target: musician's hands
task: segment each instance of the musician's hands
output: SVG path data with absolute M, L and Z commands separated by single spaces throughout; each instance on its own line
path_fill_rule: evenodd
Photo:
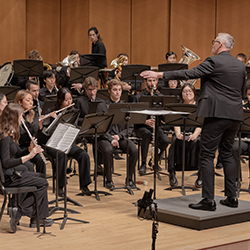
M 71 89 L 79 90 L 82 89 L 83 85 L 80 83 L 74 83 L 71 85 Z
M 122 88 L 125 90 L 131 90 L 131 86 L 129 84 L 125 83 L 124 82 Z
M 155 119 L 150 119 L 146 120 L 145 124 L 153 128 L 155 125 Z
M 42 130 L 43 127 L 43 123 L 44 119 L 42 119 L 46 116 L 42 115 L 39 117 L 39 130 Z M 40 121 L 40 119 L 41 119 L 41 120 Z
M 116 140 L 119 141 L 120 139 L 121 138 L 117 135 L 113 135 L 112 137 Z
M 176 133 L 176 138 L 180 140 L 183 140 L 183 134 L 179 133 L 177 135 Z
M 41 146 L 38 145 L 36 146 L 31 150 L 30 155 L 29 153 L 31 160 L 34 156 L 35 157 L 36 154 L 39 154 L 43 152 L 44 151 Z
M 49 115 L 55 119 L 57 118 L 57 115 L 55 110 L 53 113 L 52 111 Z
M 33 151 L 32 150 L 35 146 L 35 145 L 31 140 L 30 145 L 28 149 L 29 152 Z M 37 145 L 37 140 L 34 136 L 33 139 Z
M 119 148 L 119 144 L 118 140 L 114 139 L 111 141 L 111 145 L 115 147 Z
M 190 141 L 194 141 L 197 137 L 195 134 L 191 134 L 190 136 L 189 134 L 188 141 L 189 142 Z

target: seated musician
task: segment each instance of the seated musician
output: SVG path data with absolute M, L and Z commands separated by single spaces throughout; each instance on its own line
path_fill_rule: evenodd
M 37 113 L 33 109 L 33 99 L 31 94 L 25 90 L 21 90 L 17 92 L 15 99 L 15 103 L 19 104 L 24 110 L 23 120 L 24 120 L 26 126 L 33 137 L 36 137 L 37 133 L 39 130 L 39 118 Z M 31 159 L 32 165 L 30 162 L 30 166 L 26 166 L 28 167 L 30 171 L 33 171 L 33 164 L 37 165 L 36 166 L 36 172 L 42 173 L 45 178 L 46 174 L 46 165 L 45 163 L 39 154 L 37 154 Z M 20 132 L 19 145 L 21 149 L 26 149 L 30 146 L 31 140 L 31 139 L 28 134 L 28 133 L 23 125 L 21 125 L 20 128 Z M 28 165 L 29 162 L 24 163 Z
M 99 150 L 103 153 L 103 160 L 104 164 L 105 174 L 107 178 L 106 185 L 107 188 L 114 188 L 114 184 L 112 180 L 112 175 L 111 171 L 113 164 L 113 153 L 116 148 L 118 148 L 125 152 L 127 151 L 127 143 L 128 141 L 129 159 L 129 169 L 127 174 L 128 178 L 126 181 L 126 185 L 131 187 L 135 187 L 135 183 L 133 182 L 132 177 L 135 172 L 135 168 L 138 157 L 138 150 L 133 142 L 130 140 L 127 141 L 126 137 L 127 133 L 127 129 L 125 124 L 116 124 L 111 126 L 111 127 L 104 136 L 101 137 L 98 142 L 98 146 Z M 120 99 L 122 91 L 122 84 L 118 79 L 113 79 L 109 81 L 108 90 L 110 94 L 110 98 L 104 103 L 100 103 L 97 108 L 97 113 L 108 113 L 109 105 L 112 103 L 121 103 Z M 129 127 L 129 134 L 132 134 L 133 129 Z
M 134 129 L 135 127 L 135 132 L 137 136 L 142 138 L 141 147 L 141 165 L 139 171 L 140 175 L 142 175 L 146 173 L 146 162 L 148 151 L 149 145 L 152 139 L 153 128 L 155 125 L 155 120 L 153 119 L 149 116 L 146 121 L 145 124 L 135 124 Z M 146 78 L 148 79 L 144 79 L 144 84 L 145 82 L 146 87 L 143 91 L 136 95 L 134 99 L 135 102 L 139 102 L 141 96 L 157 96 L 162 95 L 162 94 L 156 91 L 157 79 L 158 78 Z M 169 143 L 169 138 L 164 134 L 163 130 L 159 127 L 158 134 L 158 139 L 160 152 L 157 156 L 157 160 L 161 159 L 160 158 L 160 157 L 167 147 Z M 161 170 L 160 166 L 158 166 L 158 169 Z
M 47 70 L 43 72 L 43 79 L 45 83 L 45 87 L 44 87 L 39 90 L 39 100 L 43 101 L 44 102 L 46 95 L 56 95 L 58 91 L 57 87 L 56 86 L 56 80 L 55 73 L 51 70 Z
M 2 112 L 6 105 L 7 107 L 8 103 L 6 96 L 2 93 L 0 93 L 0 115 L 1 117 Z
M 88 185 L 92 182 L 90 176 L 90 161 L 89 156 L 86 151 L 81 148 L 75 144 L 73 144 L 71 149 L 67 156 L 72 157 L 78 162 L 80 189 L 83 193 L 89 191 Z M 60 109 L 65 108 L 73 103 L 71 92 L 66 88 L 61 88 L 57 94 L 57 101 L 55 105 L 47 111 L 52 115 L 50 117 L 46 118 L 42 125 L 47 128 L 51 123 L 57 116 L 56 111 Z M 62 153 L 58 153 L 58 170 L 59 174 L 58 178 L 59 186 L 59 195 L 62 196 L 63 194 L 63 189 L 65 182 L 65 172 L 63 167 L 64 157 Z M 46 152 L 50 155 L 55 159 L 56 157 L 56 151 L 47 147 Z M 47 136 L 43 135 L 38 137 L 43 139 Z M 48 136 L 44 142 L 42 143 L 45 144 L 49 138 Z
M 162 88 L 163 87 L 171 88 L 172 89 L 179 88 L 181 87 L 180 82 L 181 81 L 175 80 L 168 80 L 164 81 L 163 79 L 159 79 L 158 82 L 158 88 L 156 88 L 160 91 Z
M 236 58 L 245 64 L 247 63 L 247 56 L 243 53 L 238 53 L 236 56 Z
M 35 146 L 32 142 L 29 147 L 23 150 L 20 149 L 17 143 L 20 135 L 19 132 L 19 125 L 20 127 L 23 112 L 23 108 L 19 105 L 15 103 L 11 103 L 5 107 L 0 118 L 0 129 L 1 133 L 0 144 L 0 157 L 5 178 L 4 186 L 7 187 L 37 186 L 37 193 L 39 213 L 40 223 L 41 227 L 45 223 L 46 227 L 53 224 L 53 220 L 49 219 L 46 219 L 49 215 L 47 193 L 48 184 L 47 180 L 38 173 L 28 171 L 24 163 L 36 156 L 37 154 L 42 152 L 44 150 L 39 146 Z M 18 207 L 9 207 L 10 223 L 11 230 L 14 234 L 17 229 L 17 225 L 22 216 L 26 216 L 30 217 L 30 227 L 36 227 L 36 211 L 34 203 L 35 202 L 33 196 L 27 195 L 19 195 L 19 202 Z
M 173 187 L 178 185 L 178 182 L 176 178 L 175 171 L 175 166 L 177 165 L 181 166 L 182 162 L 183 138 L 185 139 L 185 160 L 186 166 L 190 166 L 190 169 L 197 169 L 199 165 L 200 140 L 201 128 L 198 127 L 194 128 L 185 127 L 185 132 L 189 134 L 184 136 L 181 131 L 181 127 L 176 126 L 174 129 L 175 134 L 173 137 L 172 143 L 169 149 L 168 163 L 169 179 L 170 185 Z M 195 98 L 196 96 L 196 92 L 194 86 L 186 82 L 182 87 L 181 92 L 181 98 L 183 103 L 188 104 L 196 104 Z M 202 183 L 201 178 L 201 173 L 199 169 L 198 173 L 198 177 L 195 183 L 195 187 L 201 187 Z
M 176 63 L 177 57 L 176 53 L 172 52 L 174 51 L 171 51 L 167 52 L 165 57 L 168 64 L 169 63 Z

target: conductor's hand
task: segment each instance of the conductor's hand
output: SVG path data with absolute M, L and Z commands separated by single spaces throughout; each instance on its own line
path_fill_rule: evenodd
M 31 151 L 29 155 L 30 155 L 30 159 L 31 158 L 35 157 L 35 155 L 43 152 L 44 151 L 41 146 L 38 145 L 34 147 Z
M 160 78 L 163 74 L 159 72 L 149 71 L 145 71 L 141 72 L 140 76 L 144 78 Z
M 180 140 L 183 140 L 183 134 L 179 133 L 180 134 L 176 134 L 176 138 Z
M 115 147 L 119 148 L 119 142 L 118 141 L 114 139 L 114 140 L 111 141 L 111 145 Z
M 153 128 L 155 125 L 155 119 L 150 119 L 146 120 L 145 124 Z

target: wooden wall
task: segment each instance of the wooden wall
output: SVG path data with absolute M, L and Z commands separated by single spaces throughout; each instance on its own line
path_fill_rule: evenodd
M 0 30 L 1 34 L 0 49 L 0 64 L 16 59 L 25 58 L 30 50 L 36 47 L 46 62 L 54 63 L 62 60 L 72 50 L 77 48 L 83 55 L 91 52 L 91 44 L 88 38 L 87 29 L 92 26 L 97 26 L 107 50 L 108 65 L 121 51 L 130 55 L 130 63 L 143 64 L 154 66 L 165 62 L 165 55 L 167 51 L 172 50 L 176 52 L 179 60 L 182 54 L 181 44 L 196 52 L 204 60 L 211 52 L 211 41 L 218 32 L 230 32 L 234 37 L 236 42 L 232 55 L 242 52 L 249 56 L 248 48 L 250 49 L 248 29 L 248 12 L 250 5 L 250 0 L 187 0 L 87 0 L 0 0 Z M 200 62 L 194 62 L 191 67 L 196 66 Z

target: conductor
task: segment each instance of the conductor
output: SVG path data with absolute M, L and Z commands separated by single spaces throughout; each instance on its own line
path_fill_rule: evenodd
M 201 78 L 201 93 L 198 101 L 197 116 L 204 117 L 203 126 L 201 136 L 201 159 L 202 181 L 202 195 L 203 199 L 197 204 L 189 204 L 189 208 L 196 209 L 214 211 L 216 210 L 216 204 L 214 200 L 214 166 L 213 162 L 217 148 L 219 148 L 219 152 L 222 158 L 222 163 L 224 167 L 225 183 L 225 193 L 226 199 L 220 201 L 220 204 L 231 207 L 238 207 L 238 200 L 236 197 L 236 180 L 237 176 L 236 165 L 232 154 L 232 150 L 234 139 L 240 123 L 243 119 L 242 98 L 244 94 L 245 84 L 245 65 L 231 55 L 230 52 L 234 44 L 234 39 L 230 34 L 224 33 L 219 33 L 217 37 L 212 42 L 212 56 L 208 58 L 198 66 L 188 70 L 173 71 L 165 72 L 157 72 L 145 71 L 141 73 L 141 76 L 146 78 L 153 77 L 168 79 L 177 79 L 181 80 Z

